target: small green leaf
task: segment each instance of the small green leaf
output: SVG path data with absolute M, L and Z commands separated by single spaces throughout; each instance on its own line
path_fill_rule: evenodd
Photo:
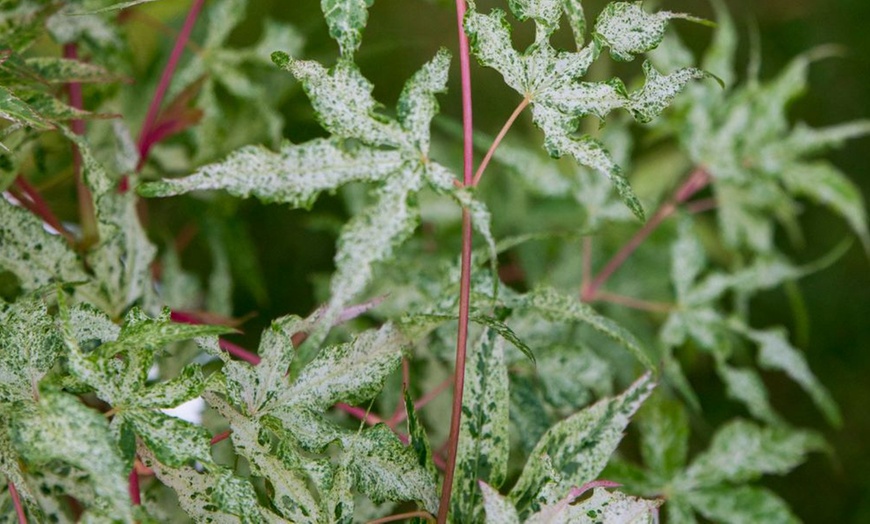
M 581 0 L 563 0 L 563 8 L 569 24 L 572 30 L 577 50 L 579 50 L 584 46 L 586 29 L 586 19 Z
M 158 411 L 148 411 L 143 409 L 123 410 L 118 416 L 118 423 L 129 422 L 142 441 L 153 453 L 154 457 L 162 463 L 170 467 L 180 467 L 193 461 L 198 461 L 202 463 L 211 463 L 210 441 L 211 436 L 205 428 L 194 425 L 186 421 L 170 416 Z
M 641 437 L 641 452 L 644 462 L 650 470 L 664 478 L 670 478 L 685 465 L 688 453 L 689 427 L 688 418 L 685 411 L 679 403 L 657 399 L 648 404 L 639 420 Z

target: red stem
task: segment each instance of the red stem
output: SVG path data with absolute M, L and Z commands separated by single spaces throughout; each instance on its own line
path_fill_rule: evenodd
M 674 197 L 659 208 L 655 215 L 639 230 L 605 266 L 582 293 L 581 300 L 591 302 L 599 298 L 599 290 L 607 281 L 623 264 L 630 256 L 661 223 L 675 212 L 678 206 L 686 201 L 708 184 L 711 176 L 702 168 L 697 168 L 675 192 Z
M 141 505 L 141 498 L 139 482 L 139 477 L 135 467 L 130 471 L 128 482 L 128 489 L 132 504 L 135 506 Z
M 152 140 L 151 133 L 160 111 L 163 99 L 167 91 L 176 68 L 205 0 L 193 0 L 190 9 L 176 40 L 168 61 L 163 71 L 158 85 L 147 111 L 140 133 L 138 145 L 140 157 L 136 170 L 141 170 L 151 149 L 156 142 Z
M 65 238 L 71 245 L 75 243 L 75 237 L 71 232 L 64 227 L 60 221 L 52 211 L 41 195 L 23 176 L 19 175 L 14 182 L 15 187 L 10 188 L 10 192 L 16 197 L 22 206 L 41 219 Z
M 82 158 L 77 146 L 72 143 L 73 157 L 73 165 L 79 211 L 79 218 L 82 229 L 82 243 L 86 246 L 97 239 L 97 226 L 93 199 L 90 191 L 84 181 L 82 171 Z M 81 84 L 77 82 L 71 82 L 67 84 L 70 106 L 76 109 L 83 110 L 84 106 L 82 88 Z M 78 60 L 77 43 L 66 43 L 63 48 L 64 58 Z M 81 136 L 85 135 L 85 122 L 80 119 L 75 119 L 71 121 L 71 128 L 74 133 Z
M 392 522 L 407 520 L 416 517 L 420 517 L 425 519 L 430 522 L 434 520 L 429 512 L 421 510 L 416 511 L 393 515 L 369 521 L 365 524 L 382 524 Z
M 258 365 L 262 359 L 257 355 L 250 352 L 243 348 L 224 339 L 220 339 L 219 344 L 222 349 L 231 355 L 248 362 L 254 365 Z
M 213 436 L 210 442 L 211 445 L 214 445 L 222 441 L 228 439 L 231 434 L 233 430 L 226 430 Z
M 27 520 L 25 512 L 18 492 L 14 485 L 11 481 L 7 481 L 7 484 L 12 501 L 15 509 L 19 524 L 27 524 Z

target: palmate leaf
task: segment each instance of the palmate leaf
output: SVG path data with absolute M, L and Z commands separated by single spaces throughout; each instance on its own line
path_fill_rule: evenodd
M 491 329 L 485 329 L 479 340 L 468 353 L 462 409 L 462 415 L 456 461 L 456 474 L 451 502 L 451 515 L 455 522 L 479 522 L 481 515 L 481 496 L 477 489 L 477 481 L 483 481 L 496 488 L 506 481 L 509 449 L 509 403 L 507 366 L 504 354 L 504 341 Z
M 549 37 L 557 27 L 562 11 L 561 1 L 514 0 L 510 6 L 519 19 L 532 18 L 538 30 L 535 42 L 523 55 L 514 50 L 504 12 L 497 9 L 485 16 L 474 11 L 474 2 L 466 16 L 465 27 L 475 54 L 483 65 L 499 70 L 507 84 L 531 102 L 534 121 L 545 133 L 545 148 L 554 158 L 569 154 L 582 164 L 608 176 L 623 200 L 636 216 L 643 218 L 642 207 L 619 168 L 603 145 L 589 136 L 574 137 L 580 118 L 591 115 L 603 118 L 612 110 L 622 107 L 630 111 L 637 121 L 647 122 L 660 114 L 678 92 L 691 80 L 708 76 L 705 72 L 692 68 L 684 68 L 663 77 L 650 65 L 643 66 L 648 82 L 638 91 L 630 94 L 620 80 L 592 83 L 577 81 L 605 47 L 609 47 L 613 58 L 629 61 L 634 55 L 654 49 L 662 41 L 667 19 L 686 16 L 666 12 L 650 15 L 642 10 L 640 3 L 617 2 L 609 5 L 596 22 L 592 42 L 575 53 L 555 50 L 549 43 Z M 567 11 L 576 32 L 586 25 L 582 20 L 582 7 L 575 6 Z M 583 40 L 575 34 L 578 43 Z
M 611 455 L 616 448 L 631 417 L 650 394 L 655 385 L 649 375 L 644 375 L 620 396 L 603 400 L 556 424 L 549 429 L 534 448 L 516 484 L 510 492 L 510 498 L 523 513 L 539 511 L 545 501 L 541 490 L 549 484 L 552 491 L 565 493 L 573 486 L 580 486 L 595 479 L 604 468 Z M 553 477 L 553 470 L 558 477 Z
M 526 520 L 524 524 L 547 524 L 566 523 L 579 524 L 614 523 L 653 524 L 658 521 L 657 509 L 664 503 L 664 499 L 652 500 L 647 500 L 629 496 L 617 491 L 612 492 L 602 488 L 595 488 L 591 497 L 581 502 L 572 504 L 584 491 L 579 488 L 573 488 L 567 496 L 557 502 L 544 507 L 538 512 L 532 515 Z
M 377 113 L 378 104 L 371 95 L 372 87 L 352 62 L 342 58 L 331 71 L 315 62 L 294 59 L 280 51 L 271 56 L 278 66 L 290 72 L 301 81 L 323 126 L 334 135 L 332 139 L 284 146 L 279 154 L 249 147 L 236 152 L 223 162 L 202 168 L 190 178 L 145 184 L 138 190 L 146 196 L 166 196 L 201 189 L 224 188 L 239 196 L 253 195 L 265 201 L 289 203 L 294 206 L 309 206 L 320 192 L 334 190 L 350 182 L 366 181 L 377 184 L 374 204 L 353 218 L 344 228 L 339 238 L 327 317 L 345 305 L 365 288 L 371 278 L 374 264 L 388 258 L 397 246 L 410 236 L 419 221 L 416 194 L 427 185 L 472 209 L 476 225 L 490 245 L 494 245 L 488 226 L 489 220 L 485 207 L 471 198 L 470 193 L 452 187 L 455 176 L 446 169 L 428 159 L 429 122 L 437 111 L 436 93 L 444 92 L 449 64 L 449 54 L 443 50 L 408 81 L 399 101 L 397 121 Z

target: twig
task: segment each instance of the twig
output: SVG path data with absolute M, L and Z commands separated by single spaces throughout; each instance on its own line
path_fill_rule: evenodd
M 134 467 L 129 474 L 128 483 L 129 494 L 131 499 L 132 504 L 135 506 L 141 505 L 141 496 L 139 482 L 139 478 L 138 473 Z
M 494 140 L 477 170 L 472 181 L 472 186 L 477 186 L 484 172 L 496 150 L 507 133 L 523 110 L 529 105 L 530 99 L 526 96 L 520 103 L 508 119 Z
M 214 445 L 230 437 L 232 430 L 226 430 L 213 436 L 210 442 L 211 445 Z
M 15 509 L 19 524 L 27 524 L 27 520 L 25 512 L 18 492 L 16 488 L 13 483 L 9 480 L 7 480 L 7 484 L 10 495 Z
M 219 346 L 226 352 L 235 357 L 248 362 L 253 365 L 257 365 L 261 362 L 261 358 L 257 355 L 235 344 L 223 339 L 219 339 Z
M 597 292 L 596 300 L 613 303 L 631 308 L 645 311 L 666 313 L 675 310 L 675 305 L 661 302 L 654 302 L 616 294 L 610 293 L 605 291 Z
M 146 160 L 151 148 L 155 144 L 151 136 L 152 128 L 157 120 L 163 99 L 167 91 L 176 68 L 205 0 L 193 0 L 190 9 L 176 40 L 168 61 L 163 71 L 159 82 L 149 106 L 140 133 L 138 144 L 140 158 L 136 170 L 140 171 Z
M 20 174 L 15 180 L 14 186 L 10 188 L 10 193 L 18 200 L 21 205 L 35 215 L 65 238 L 70 245 L 74 245 L 76 241 L 75 236 L 67 229 L 63 225 L 36 189 L 28 183 L 26 179 Z
M 676 191 L 674 197 L 659 208 L 655 215 L 629 240 L 618 253 L 614 255 L 583 292 L 581 297 L 582 301 L 591 302 L 598 298 L 599 290 L 606 282 L 623 264 L 630 256 L 659 225 L 676 211 L 678 205 L 685 202 L 709 183 L 710 175 L 702 168 L 697 168 Z

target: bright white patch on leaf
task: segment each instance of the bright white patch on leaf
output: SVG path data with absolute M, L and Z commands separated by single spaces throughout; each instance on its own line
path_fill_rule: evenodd
M 167 409 L 160 410 L 167 415 L 195 424 L 200 425 L 202 422 L 202 416 L 205 409 L 205 402 L 201 397 L 197 397 L 186 402 L 176 407 Z
M 572 504 L 576 497 L 574 491 L 557 503 L 543 508 L 526 520 L 524 524 L 595 524 L 599 523 L 618 524 L 655 524 L 658 520 L 658 508 L 664 503 L 664 499 L 654 500 L 648 500 L 629 496 L 617 491 L 609 491 L 603 488 L 595 488 L 591 497 L 576 504 Z
M 478 484 L 483 494 L 484 506 L 486 517 L 486 524 L 520 524 L 520 518 L 512 504 L 507 498 L 502 496 L 498 491 L 481 480 Z

